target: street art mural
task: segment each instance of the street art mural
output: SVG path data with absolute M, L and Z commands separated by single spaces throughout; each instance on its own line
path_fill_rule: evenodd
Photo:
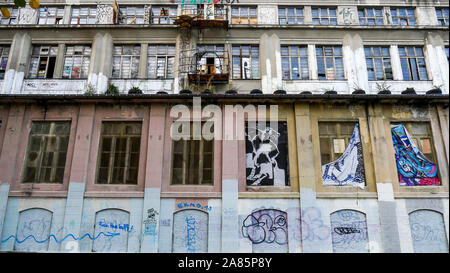
M 127 252 L 128 238 L 128 233 L 132 231 L 134 227 L 130 227 L 129 222 L 129 213 L 123 210 L 117 209 L 106 209 L 96 213 L 95 228 L 94 232 L 97 238 L 93 244 L 93 252 Z M 104 234 L 114 234 L 117 236 L 109 237 L 104 236 L 100 237 L 98 236 L 103 233 Z
M 206 253 L 208 244 L 208 213 L 194 209 L 187 209 L 179 211 L 174 214 L 173 225 L 173 241 L 172 252 L 177 253 Z
M 288 236 L 287 213 L 279 210 L 271 209 L 262 209 L 264 210 L 259 210 L 247 216 L 243 222 L 241 230 L 244 238 L 248 238 L 252 243 L 253 247 L 253 253 L 288 253 Z
M 333 251 L 337 253 L 360 253 L 369 252 L 367 226 L 365 214 L 352 210 L 341 210 L 330 214 Z
M 399 182 L 401 186 L 413 186 L 436 185 L 440 184 L 438 177 L 436 164 L 427 159 L 412 141 L 410 136 L 404 125 L 391 125 L 392 137 L 395 154 L 395 158 L 398 172 Z
M 289 186 L 288 156 L 287 122 L 278 122 L 278 128 L 272 128 L 269 122 L 264 126 L 258 126 L 259 123 L 254 123 L 250 122 L 246 124 L 245 138 L 246 140 L 246 178 L 248 186 Z
M 359 124 L 356 124 L 349 143 L 341 157 L 334 161 L 322 166 L 322 180 L 324 186 L 355 186 L 363 189 L 365 185 L 364 165 L 363 160 L 362 145 L 360 139 L 359 128 Z
M 413 244 L 414 252 L 419 253 L 448 253 L 448 247 L 445 228 L 444 227 L 443 215 L 438 212 L 430 210 L 417 210 L 410 213 L 409 216 L 410 225 Z

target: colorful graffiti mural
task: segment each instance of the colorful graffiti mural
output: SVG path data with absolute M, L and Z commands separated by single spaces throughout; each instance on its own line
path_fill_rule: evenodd
M 356 124 L 349 143 L 341 157 L 334 161 L 322 166 L 322 180 L 324 186 L 343 186 L 347 185 L 361 187 L 359 188 L 364 188 L 365 184 L 364 166 L 363 159 L 362 146 L 359 133 L 359 124 Z
M 391 126 L 392 138 L 394 147 L 396 164 L 398 172 L 399 182 L 401 186 L 412 186 L 435 185 L 439 185 L 440 183 L 438 177 L 436 164 L 427 159 L 424 155 L 412 141 L 408 131 L 403 124 Z

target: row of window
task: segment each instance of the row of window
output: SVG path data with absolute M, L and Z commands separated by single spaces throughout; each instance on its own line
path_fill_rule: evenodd
M 391 12 L 385 14 L 384 7 L 369 7 L 367 8 L 358 8 L 358 16 L 359 24 L 372 26 L 379 25 L 400 25 L 413 26 L 417 25 L 417 17 L 415 8 L 402 8 L 392 7 L 388 8 Z M 235 6 L 231 8 L 231 24 L 258 24 L 257 11 L 257 6 Z M 145 24 L 145 6 L 125 6 L 119 8 L 118 24 Z M 305 23 L 304 7 L 284 7 L 280 6 L 278 9 L 278 19 L 280 25 L 301 25 Z M 150 9 L 150 24 L 173 24 L 177 16 L 177 6 L 152 6 Z M 39 14 L 37 20 L 37 24 L 42 25 L 50 24 L 51 25 L 63 23 L 64 11 L 64 6 L 42 6 L 39 10 Z M 312 21 L 313 25 L 338 25 L 337 7 L 312 7 Z M 70 24 L 96 24 L 97 16 L 97 7 L 88 6 L 72 7 L 70 18 Z M 435 9 L 438 25 L 445 26 L 449 26 L 449 8 L 443 7 L 436 7 Z M 1 24 L 18 24 L 19 9 L 13 8 L 11 14 L 11 18 L 1 18 Z M 194 13 L 197 14 L 203 9 L 203 5 L 198 5 Z M 220 19 L 224 19 L 225 13 L 219 13 Z M 224 7 L 217 5 L 216 9 L 224 10 Z
M 291 45 L 289 46 L 281 46 L 281 55 L 283 80 L 311 80 L 309 65 L 308 45 Z M 345 80 L 342 46 L 322 46 L 318 45 L 314 47 L 317 66 L 317 79 L 322 80 Z M 175 45 L 154 45 L 150 44 L 147 51 L 148 55 L 147 60 L 146 76 L 150 79 L 169 79 L 174 77 Z M 259 45 L 232 45 L 232 79 L 259 79 Z M 64 50 L 62 78 L 79 79 L 87 79 L 90 65 L 91 45 L 66 45 Z M 139 64 L 142 52 L 141 45 L 114 45 L 112 78 L 138 78 Z M 32 50 L 32 54 L 28 74 L 28 78 L 38 79 L 53 78 L 59 47 L 55 45 L 35 45 Z M 364 49 L 368 75 L 368 79 L 372 81 L 379 80 L 393 80 L 390 48 L 383 46 L 366 46 Z M 428 80 L 425 58 L 422 47 L 412 46 L 399 46 L 398 51 L 404 80 Z M 0 45 L 0 79 L 4 78 L 10 47 Z M 224 45 L 201 45 L 198 50 L 212 48 L 220 52 L 213 57 L 221 59 L 224 49 Z M 447 58 L 449 58 L 449 48 L 445 47 Z M 224 60 L 218 60 L 212 63 L 220 63 Z M 217 69 L 214 73 L 220 73 Z
M 137 184 L 138 176 L 142 125 L 141 121 L 104 121 L 101 126 L 101 130 L 96 171 L 96 184 Z M 67 121 L 32 121 L 22 177 L 22 183 L 63 183 L 69 142 L 71 122 Z M 279 122 L 278 127 L 271 139 L 277 143 L 276 153 L 255 151 L 254 139 L 261 137 L 257 131 L 252 131 L 252 127 L 246 122 L 247 184 L 265 186 L 289 186 L 288 164 L 289 160 L 288 155 L 287 126 L 286 122 Z M 213 176 L 214 164 L 214 140 L 195 140 L 191 121 L 190 137 L 172 141 L 171 185 L 212 185 L 214 180 Z M 320 156 L 322 165 L 333 162 L 343 155 L 345 148 L 351 141 L 355 126 L 358 122 L 319 122 L 318 126 L 319 130 Z M 410 139 L 429 161 L 434 162 L 436 158 L 431 129 L 429 123 L 419 122 L 408 122 L 403 124 L 410 134 Z M 276 160 L 277 171 L 268 177 L 261 176 L 255 177 L 255 167 L 263 168 L 268 158 Z M 255 165 L 249 164 L 249 159 L 254 155 Z M 271 131 L 266 129 L 265 134 L 271 135 Z M 285 172 L 277 178 L 280 172 Z

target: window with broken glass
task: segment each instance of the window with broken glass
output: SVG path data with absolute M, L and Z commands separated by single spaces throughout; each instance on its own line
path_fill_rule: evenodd
M 438 25 L 444 26 L 448 26 L 449 24 L 449 8 L 436 8 L 436 14 L 438 22 Z
M 404 46 L 406 47 L 398 47 L 399 54 L 402 68 L 403 80 L 415 80 L 413 81 L 422 80 L 428 80 L 426 65 L 424 54 L 422 47 Z
M 119 24 L 144 24 L 144 14 L 145 14 L 144 10 L 144 6 L 125 6 L 119 8 Z
M 89 66 L 90 64 L 91 46 L 77 45 L 70 45 L 66 46 L 64 58 L 64 64 L 62 77 L 67 78 L 78 79 L 83 78 L 83 79 L 88 77 Z
M 337 9 L 335 8 L 323 7 L 320 7 L 316 8 L 312 8 L 312 20 L 314 25 L 337 25 Z
M 308 54 L 307 46 L 281 46 L 282 71 L 283 75 L 283 80 L 305 80 L 309 79 Z
M 189 134 L 178 140 L 172 140 L 172 172 L 171 185 L 213 185 L 214 154 L 214 140 L 207 140 L 202 137 L 198 140 L 194 139 L 194 129 L 193 122 L 186 121 L 186 126 L 190 126 Z M 204 122 L 201 122 L 201 129 L 204 125 Z M 211 128 L 212 133 L 215 128 Z M 182 136 L 182 132 L 179 132 L 180 136 Z
M 148 45 L 148 58 L 147 73 L 147 77 L 151 79 L 170 79 L 174 77 L 173 72 L 174 74 L 175 49 L 175 45 Z
M 44 122 L 32 121 L 31 128 L 27 148 L 24 166 L 24 171 L 22 181 L 24 183 L 63 183 L 69 139 L 71 122 Z
M 222 45 L 198 45 L 198 54 L 201 54 L 202 57 L 197 65 L 199 70 L 200 74 L 209 74 L 207 75 L 225 73 L 225 69 L 224 46 Z
M 139 66 L 141 47 L 140 45 L 115 45 L 114 48 L 112 78 L 137 78 L 138 76 Z
M 139 163 L 142 123 L 140 122 L 130 122 L 103 122 L 102 124 L 99 148 L 99 154 L 96 184 L 137 184 Z
M 415 8 L 392 8 L 391 6 L 390 11 L 392 21 L 392 25 L 412 26 L 416 26 L 416 21 Z
M 35 78 L 40 79 L 53 78 L 58 50 L 58 45 L 38 45 L 33 47 L 28 76 L 28 78 Z
M 151 9 L 151 24 L 173 24 L 175 20 L 177 17 L 177 7 L 175 6 L 153 6 Z
M 278 10 L 279 25 L 300 25 L 304 24 L 304 13 L 303 8 L 287 7 L 279 7 Z
M 370 47 L 364 47 L 366 60 L 366 64 L 368 73 L 368 79 L 373 81 L 378 80 L 393 80 L 391 61 L 390 56 L 389 47 L 372 46 Z
M 318 73 L 318 80 L 344 80 L 345 78 L 344 68 L 343 61 L 342 46 L 316 46 L 316 54 Z
M 98 7 L 89 7 L 85 6 L 87 7 L 73 7 L 72 9 L 71 20 L 70 24 L 96 24 L 97 8 Z
M 12 7 L 8 7 L 8 9 L 10 12 L 10 16 L 9 18 L 2 16 L 0 20 L 0 24 L 3 25 L 16 25 L 18 22 L 19 13 L 19 9 L 17 8 Z
M 351 139 L 356 122 L 319 122 L 319 134 L 320 144 L 321 164 L 324 165 L 328 163 L 332 162 L 338 159 L 343 154 Z
M 41 25 L 47 25 L 62 24 L 63 22 L 64 11 L 64 7 L 58 7 L 50 6 L 44 7 L 46 6 L 41 6 L 39 9 L 38 24 Z
M 259 46 L 255 45 L 256 46 L 246 45 L 239 45 L 237 46 L 232 46 L 233 70 L 233 79 L 259 79 Z
M 0 45 L 0 79 L 4 79 L 6 71 L 6 68 L 8 61 L 10 50 L 10 46 Z
M 235 6 L 231 8 L 231 14 L 232 24 L 256 24 L 258 23 L 257 16 L 257 7 L 239 6 Z
M 381 8 L 359 8 L 358 10 L 359 24 L 362 25 L 374 26 L 377 25 L 384 25 L 383 16 L 383 9 Z

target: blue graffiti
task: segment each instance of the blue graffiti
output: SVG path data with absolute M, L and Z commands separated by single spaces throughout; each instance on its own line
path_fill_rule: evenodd
M 129 224 L 125 224 L 121 225 L 121 224 L 118 225 L 113 223 L 109 223 L 109 226 L 107 223 L 100 221 L 99 224 L 101 227 L 117 229 L 122 230 L 129 232 L 131 232 L 133 230 L 133 226 L 131 226 L 131 230 Z
M 1 243 L 5 243 L 6 242 L 12 238 L 14 238 L 17 243 L 21 244 L 31 238 L 37 243 L 41 244 L 46 242 L 52 238 L 58 243 L 62 243 L 65 240 L 70 237 L 77 241 L 81 240 L 87 237 L 89 237 L 89 239 L 93 241 L 97 239 L 102 235 L 106 236 L 104 237 L 109 237 L 108 240 L 109 240 L 116 236 L 120 235 L 120 233 L 114 233 L 108 232 L 106 233 L 100 232 L 97 236 L 93 237 L 89 234 L 87 233 L 82 236 L 78 238 L 76 238 L 73 234 L 69 234 L 64 237 L 63 239 L 59 240 L 57 239 L 55 235 L 51 234 L 46 239 L 42 240 L 38 240 L 32 235 L 27 236 L 24 240 L 19 240 L 16 236 L 12 235 L 5 239 L 1 241 Z
M 187 226 L 187 239 L 186 243 L 188 248 L 187 251 L 190 253 L 195 253 L 196 251 L 196 225 L 195 227 L 196 221 L 194 217 L 189 217 L 185 219 Z
M 211 206 L 203 206 L 202 204 L 198 203 L 189 203 L 185 202 L 183 203 L 178 203 L 177 206 L 179 209 L 186 208 L 195 208 L 204 210 L 209 212 L 213 209 L 212 208 Z

